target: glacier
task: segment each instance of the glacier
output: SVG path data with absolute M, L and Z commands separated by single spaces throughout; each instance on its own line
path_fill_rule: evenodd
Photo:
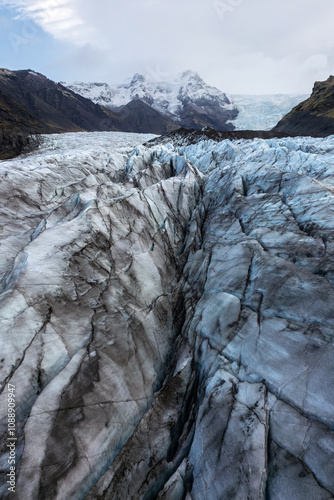
M 1 219 L 0 261 L 1 375 L 1 498 L 10 498 L 6 483 L 8 470 L 7 433 L 7 383 L 16 387 L 17 476 L 17 498 L 142 500 L 285 499 L 328 500 L 334 497 L 334 342 L 334 135 L 325 139 L 295 138 L 224 141 L 202 140 L 196 143 L 178 135 L 165 142 L 151 135 L 112 133 L 83 133 L 45 136 L 38 152 L 0 163 Z
M 236 130 L 271 130 L 287 114 L 296 106 L 310 96 L 303 94 L 278 94 L 258 95 L 236 94 L 231 94 L 230 100 L 238 110 L 238 116 L 230 122 L 235 126 Z

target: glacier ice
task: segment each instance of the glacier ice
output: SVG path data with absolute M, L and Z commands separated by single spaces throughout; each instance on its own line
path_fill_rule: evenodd
M 188 143 L 170 139 L 170 144 L 142 145 L 154 136 L 114 133 L 84 133 L 46 136 L 38 152 L 0 163 L 1 227 L 0 273 L 2 286 L 0 298 L 1 338 L 1 436 L 4 444 L 7 438 L 6 383 L 16 384 L 18 498 L 34 499 L 184 499 L 191 500 L 281 498 L 333 499 L 334 401 L 334 270 L 334 139 L 295 138 Z M 7 498 L 7 451 L 2 452 L 1 497 Z

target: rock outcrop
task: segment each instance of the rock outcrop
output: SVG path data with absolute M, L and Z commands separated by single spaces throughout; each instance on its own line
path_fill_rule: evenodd
M 38 155 L 1 164 L 2 235 L 0 316 L 2 324 L 1 372 L 2 498 L 7 498 L 7 383 L 15 385 L 17 412 L 17 496 L 26 499 L 198 500 L 259 498 L 328 500 L 334 497 L 334 467 L 332 458 L 334 446 L 334 234 L 333 223 L 334 197 L 333 140 L 288 139 L 201 141 L 195 144 L 192 137 L 164 144 L 129 148 L 141 139 L 119 135 L 87 134 L 82 140 L 91 147 L 63 150 L 48 141 Z M 58 141 L 71 141 L 65 135 Z
M 282 132 L 323 137 L 334 134 L 334 76 L 330 76 L 325 82 L 316 82 L 311 95 L 308 99 L 300 103 L 277 124 L 273 130 Z
M 11 158 L 35 149 L 39 146 L 39 139 L 37 135 L 33 136 L 26 133 L 22 132 L 17 129 L 0 129 L 0 160 L 10 159 Z

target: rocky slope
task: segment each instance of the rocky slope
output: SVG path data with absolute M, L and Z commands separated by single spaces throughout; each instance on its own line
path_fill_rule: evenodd
M 16 425 L 17 497 L 26 499 L 199 500 L 225 499 L 328 500 L 334 497 L 334 374 L 333 340 L 334 336 L 334 232 L 333 227 L 334 139 L 268 139 L 211 141 L 176 135 L 168 143 L 131 147 L 150 138 L 117 134 L 67 134 L 49 137 L 37 155 L 0 164 L 1 220 L 1 364 L 2 498 L 10 498 L 8 488 L 7 410 L 8 382 L 16 387 Z
M 29 70 L 16 71 L 0 70 L 1 111 L 0 116 L 1 128 L 17 127 L 24 131 L 31 133 L 46 133 L 70 131 L 91 130 L 101 130 L 106 127 L 112 128 L 108 114 L 100 107 L 60 86 L 42 75 Z
M 139 99 L 170 120 L 180 126 L 187 128 L 200 129 L 207 126 L 222 130 L 234 130 L 234 125 L 229 122 L 237 117 L 238 112 L 227 95 L 216 88 L 205 83 L 198 74 L 192 71 L 186 71 L 170 82 L 149 81 L 145 76 L 137 74 L 129 81 L 120 85 L 109 85 L 105 83 L 91 83 L 75 82 L 71 84 L 63 83 L 64 86 L 96 103 L 113 109 L 127 104 L 134 99 Z
M 275 131 L 289 132 L 306 135 L 307 134 L 314 136 L 326 136 L 334 134 L 334 76 L 330 76 L 325 82 L 316 82 L 314 86 L 313 91 L 309 99 L 302 102 L 294 108 L 274 127 Z

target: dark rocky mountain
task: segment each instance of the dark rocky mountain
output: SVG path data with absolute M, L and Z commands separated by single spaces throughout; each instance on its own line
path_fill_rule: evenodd
M 235 130 L 235 126 L 230 121 L 237 117 L 238 113 L 237 109 L 229 109 L 222 112 L 219 102 L 215 102 L 208 104 L 204 98 L 201 98 L 194 102 L 190 99 L 184 99 L 182 109 L 180 112 L 180 121 L 175 123 L 180 123 L 184 128 L 193 129 L 201 129 L 204 127 L 211 127 L 220 131 L 231 131 Z
M 163 134 L 176 127 L 169 120 L 143 102 L 137 100 L 129 103 L 119 109 L 111 110 L 97 104 L 73 92 L 67 88 L 50 80 L 44 76 L 31 70 L 12 71 L 5 69 L 0 69 L 0 144 L 1 148 L 0 157 L 12 154 L 20 150 L 22 133 L 31 134 L 67 132 L 72 131 L 120 131 Z
M 304 135 L 321 136 L 326 136 L 334 134 L 334 76 L 330 76 L 325 82 L 316 82 L 311 95 L 308 99 L 302 102 L 295 107 L 275 126 L 273 130 Z
M 176 124 L 164 117 L 157 111 L 144 102 L 139 99 L 134 99 L 127 104 L 113 109 L 112 113 L 118 117 L 123 131 L 130 132 L 147 133 L 164 134 L 167 132 L 172 131 L 178 128 Z
M 29 70 L 13 71 L 0 69 L 1 126 L 7 128 L 13 126 L 30 133 L 53 133 L 69 131 L 100 130 L 117 130 L 107 111 L 56 83 L 42 75 Z

